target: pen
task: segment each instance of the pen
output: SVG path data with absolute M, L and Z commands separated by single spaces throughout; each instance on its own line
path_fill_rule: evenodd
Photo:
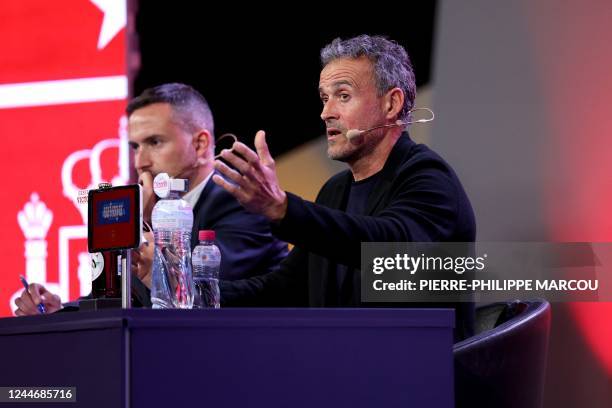
M 27 281 L 23 275 L 20 275 L 20 279 L 27 292 L 29 288 L 29 285 Z M 41 314 L 45 314 L 46 312 L 44 304 L 42 302 L 37 305 L 37 307 L 38 309 Z

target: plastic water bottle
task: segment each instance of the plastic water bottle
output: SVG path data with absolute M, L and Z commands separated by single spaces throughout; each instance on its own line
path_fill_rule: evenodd
M 194 308 L 220 308 L 219 276 L 219 271 L 221 259 L 221 255 L 218 247 L 214 244 L 215 236 L 215 232 L 210 230 L 201 230 L 199 233 L 199 244 L 194 248 L 192 260 L 193 268 L 193 276 L 195 287 L 195 293 Z
M 177 179 L 170 179 L 166 173 L 161 173 L 154 178 L 154 191 L 161 198 L 153 208 L 152 217 L 152 224 L 155 242 L 151 290 L 151 300 L 154 308 L 192 308 L 194 289 L 192 274 L 190 241 L 193 222 L 193 214 L 192 209 L 188 203 L 180 198 L 179 194 L 187 190 L 187 180 Z

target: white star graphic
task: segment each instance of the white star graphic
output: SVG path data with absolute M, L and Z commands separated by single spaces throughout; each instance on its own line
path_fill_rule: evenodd
M 104 16 L 99 36 L 97 48 L 100 50 L 104 48 L 117 34 L 121 29 L 125 27 L 127 19 L 127 8 L 125 0 L 89 0 L 104 13 Z

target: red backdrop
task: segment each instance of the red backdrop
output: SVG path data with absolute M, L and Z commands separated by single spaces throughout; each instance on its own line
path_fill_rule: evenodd
M 44 283 L 62 296 L 64 301 L 75 298 L 90 288 L 84 222 L 76 202 L 76 192 L 100 181 L 111 181 L 118 184 L 127 180 L 127 150 L 118 147 L 120 138 L 125 136 L 125 121 L 122 117 L 127 93 L 125 58 L 126 48 L 125 33 L 126 7 L 123 1 L 85 0 L 48 1 L 44 0 L 5 0 L 0 7 L 0 133 L 2 142 L 0 168 L 3 177 L 0 210 L 0 258 L 4 264 L 0 276 L 0 316 L 12 314 L 11 298 L 22 289 L 18 274 L 25 274 L 29 280 Z M 79 273 L 84 284 L 80 284 Z

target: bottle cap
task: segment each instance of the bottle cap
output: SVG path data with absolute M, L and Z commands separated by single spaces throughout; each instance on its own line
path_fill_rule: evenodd
M 154 191 L 158 197 L 163 198 L 167 198 L 172 191 L 179 192 L 186 192 L 188 188 L 188 181 L 185 179 L 176 179 L 170 178 L 167 173 L 159 173 L 154 179 L 153 183 L 153 187 Z
M 198 237 L 200 241 L 204 240 L 209 241 L 215 240 L 216 236 L 215 231 L 211 230 L 200 230 L 198 236 Z

